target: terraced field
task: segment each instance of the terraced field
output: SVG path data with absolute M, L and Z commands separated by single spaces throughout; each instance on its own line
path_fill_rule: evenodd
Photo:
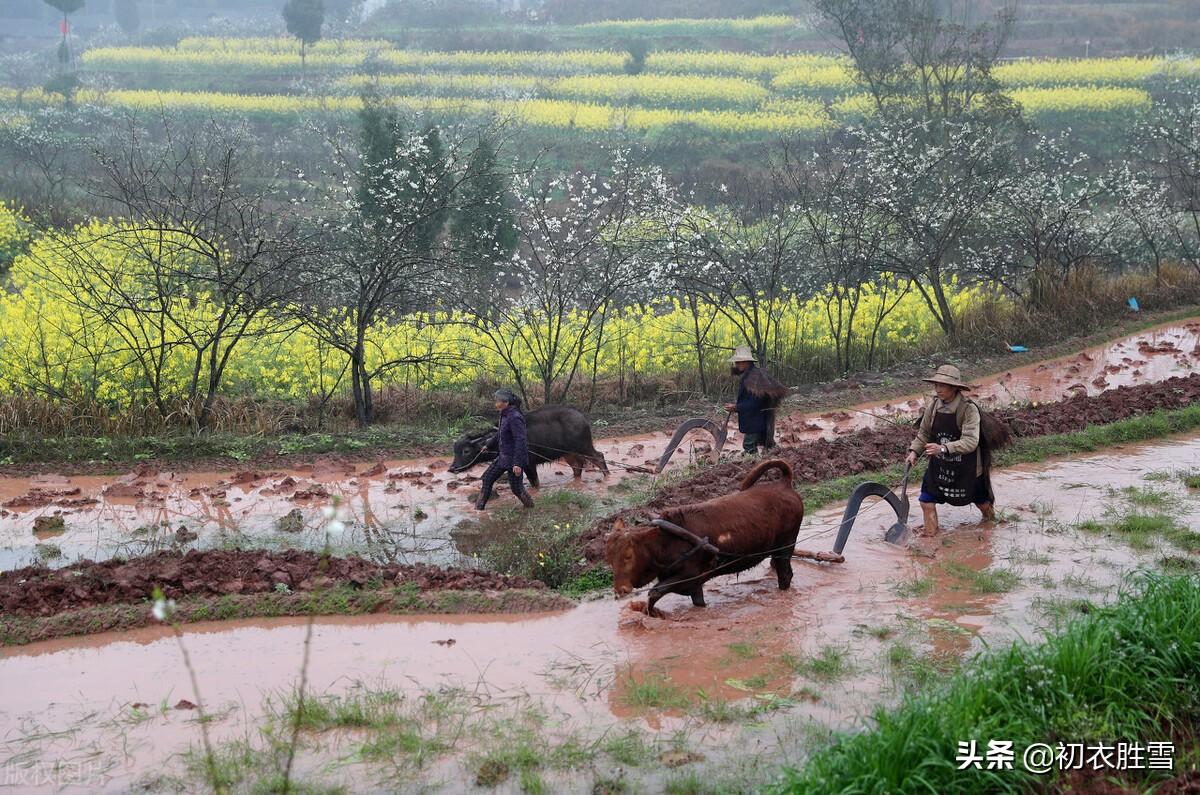
M 645 133 L 673 127 L 687 127 L 731 137 L 815 132 L 871 112 L 871 101 L 856 87 L 849 61 L 841 56 L 805 53 L 766 55 L 725 51 L 658 51 L 648 53 L 639 71 L 630 65 L 630 53 L 612 50 L 453 52 L 400 49 L 385 40 L 351 39 L 323 41 L 310 49 L 303 64 L 294 40 L 282 38 L 229 39 L 192 37 L 173 47 L 100 47 L 82 55 L 84 74 L 114 89 L 81 91 L 78 100 L 124 107 L 241 114 L 270 119 L 315 114 L 348 114 L 360 108 L 359 93 L 369 85 L 415 111 L 452 116 L 500 115 L 534 128 L 588 132 L 623 130 Z M 1121 118 L 1149 106 L 1153 81 L 1197 71 L 1197 61 L 1144 58 L 1025 60 L 1003 64 L 996 75 L 1031 117 L 1066 117 L 1078 122 L 1093 118 Z M 37 90 L 21 92 L 0 90 L 0 103 L 37 106 L 62 100 Z

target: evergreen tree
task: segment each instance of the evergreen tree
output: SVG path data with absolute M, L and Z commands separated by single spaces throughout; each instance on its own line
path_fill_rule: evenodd
M 412 226 L 413 234 L 407 238 L 414 252 L 430 252 L 446 227 L 450 214 L 446 207 L 449 181 L 445 172 L 448 160 L 439 129 L 431 124 L 419 135 L 412 134 L 394 109 L 389 107 L 372 92 L 363 94 L 363 106 L 359 113 L 361 128 L 361 167 L 358 196 L 364 218 L 379 230 L 389 226 L 397 229 Z
M 58 49 L 58 57 L 61 63 L 66 64 L 72 60 L 68 39 L 69 31 L 69 24 L 68 15 L 77 11 L 84 7 L 86 0 L 44 0 L 46 4 L 60 11 L 63 15 L 61 26 L 62 34 L 62 39 Z
M 323 0 L 287 0 L 283 8 L 282 13 L 288 32 L 300 41 L 300 52 L 302 63 L 302 72 L 305 66 L 306 47 L 319 41 L 321 37 L 321 31 L 324 21 L 324 9 Z
M 476 286 L 480 289 L 494 288 L 497 266 L 509 258 L 517 246 L 518 234 L 513 211 L 508 194 L 510 187 L 506 178 L 497 168 L 495 149 L 486 138 L 482 138 L 471 156 L 468 168 L 469 176 L 461 187 L 463 199 L 450 220 L 450 235 L 462 259 L 476 276 Z

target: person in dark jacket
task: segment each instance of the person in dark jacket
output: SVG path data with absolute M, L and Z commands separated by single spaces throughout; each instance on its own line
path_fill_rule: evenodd
M 727 411 L 736 412 L 738 416 L 738 429 L 743 435 L 743 449 L 746 454 L 754 454 L 760 446 L 766 449 L 774 446 L 773 432 L 776 410 L 787 390 L 756 365 L 756 359 L 748 346 L 743 345 L 736 348 L 730 360 L 731 374 L 740 378 L 736 402 L 724 405 Z
M 523 484 L 524 472 L 529 460 L 525 419 L 520 409 L 520 399 L 509 389 L 500 389 L 494 393 L 495 405 L 500 414 L 498 435 L 499 457 L 492 462 L 481 477 L 481 493 L 474 507 L 478 510 L 484 510 L 491 495 L 493 486 L 502 474 L 507 473 L 509 484 L 514 494 L 527 509 L 535 504 Z

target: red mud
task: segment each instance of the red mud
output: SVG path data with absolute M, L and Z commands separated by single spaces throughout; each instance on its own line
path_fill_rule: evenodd
M 1121 387 L 1092 397 L 1081 393 L 1060 402 L 994 410 L 995 417 L 1009 424 L 1017 436 L 1031 437 L 1075 431 L 1091 425 L 1105 424 L 1162 409 L 1176 409 L 1200 401 L 1200 373 L 1184 378 L 1170 378 L 1165 381 L 1132 387 Z M 903 423 L 876 429 L 856 431 L 831 440 L 823 438 L 780 447 L 771 454 L 789 462 L 798 483 L 814 483 L 856 473 L 882 469 L 899 461 L 913 436 L 913 424 Z M 585 534 L 585 555 L 591 561 L 603 559 L 603 542 L 614 520 L 619 517 L 631 522 L 666 507 L 697 502 L 734 491 L 753 463 L 736 460 L 720 463 L 687 480 L 663 488 L 646 504 L 621 511 L 599 522 Z
M 168 598 L 272 592 L 282 585 L 293 591 L 310 591 L 345 584 L 360 588 L 373 580 L 389 585 L 411 585 L 422 591 L 439 590 L 485 590 L 545 588 L 540 582 L 475 570 L 449 569 L 424 565 L 375 564 L 357 557 L 323 557 L 317 553 L 295 550 L 280 552 L 254 551 L 193 550 L 183 555 L 161 552 L 127 561 L 85 562 L 54 570 L 36 566 L 0 573 L 0 612 L 21 615 L 50 615 L 91 606 L 143 602 L 158 586 Z

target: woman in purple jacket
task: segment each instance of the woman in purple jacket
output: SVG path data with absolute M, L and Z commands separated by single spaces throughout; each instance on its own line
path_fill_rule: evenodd
M 526 423 L 520 408 L 520 399 L 509 389 L 500 389 L 494 393 L 495 405 L 500 414 L 498 437 L 499 447 L 499 457 L 492 462 L 482 475 L 482 488 L 475 506 L 476 510 L 484 510 L 495 482 L 502 474 L 507 472 L 509 484 L 514 494 L 527 509 L 535 504 L 523 484 L 524 469 L 528 464 L 528 453 Z

